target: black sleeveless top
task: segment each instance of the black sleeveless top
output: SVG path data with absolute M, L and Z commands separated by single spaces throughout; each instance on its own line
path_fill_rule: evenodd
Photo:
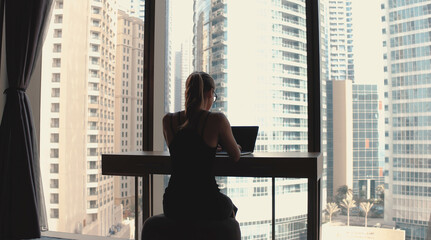
M 171 178 L 163 196 L 163 209 L 164 213 L 167 217 L 181 219 L 187 219 L 191 221 L 212 220 L 221 220 L 233 216 L 232 213 L 238 211 L 229 198 L 220 192 L 213 171 L 213 164 L 215 160 L 216 149 L 207 145 L 202 137 L 207 119 L 210 113 L 208 112 L 204 120 L 202 128 L 199 132 L 195 126 L 199 124 L 191 124 L 179 130 L 174 137 L 169 146 L 172 168 Z M 196 117 L 198 123 L 201 118 L 203 111 Z M 178 113 L 178 126 L 181 126 L 180 117 L 180 113 Z M 176 132 L 171 123 L 172 133 Z
M 191 124 L 179 130 L 174 137 L 169 146 L 169 150 L 171 158 L 172 172 L 167 189 L 165 190 L 168 192 L 183 194 L 192 194 L 198 192 L 211 193 L 209 192 L 219 191 L 213 172 L 213 163 L 215 159 L 216 149 L 207 145 L 203 138 L 203 132 L 205 128 L 206 122 L 210 112 L 208 112 L 205 117 L 205 119 L 201 130 L 199 131 Z M 181 125 L 180 120 L 180 113 L 178 113 L 178 125 Z M 197 120 L 200 120 L 201 116 L 204 111 L 199 113 Z M 172 133 L 176 133 L 172 125 L 172 120 L 171 122 Z

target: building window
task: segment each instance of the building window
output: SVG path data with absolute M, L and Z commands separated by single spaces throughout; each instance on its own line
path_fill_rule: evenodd
M 56 147 L 55 149 L 51 149 L 50 152 L 50 157 L 53 158 L 58 158 L 59 156 L 59 151 Z
M 58 143 L 59 141 L 59 134 L 57 133 L 51 133 L 50 142 L 53 143 Z
M 54 209 L 50 209 L 50 217 L 54 219 L 58 219 L 59 217 L 59 209 L 55 208 Z
M 254 196 L 267 196 L 268 194 L 268 192 L 267 187 L 254 187 L 253 197 Z
M 55 8 L 58 9 L 63 9 L 63 0 L 57 0 L 55 4 Z
M 50 173 L 54 173 L 55 174 L 59 173 L 59 165 L 57 164 L 50 164 Z
M 97 156 L 97 148 L 88 148 L 87 151 L 87 156 Z
M 62 23 L 63 21 L 63 16 L 61 15 L 55 15 L 54 18 L 54 23 Z
M 59 118 L 51 118 L 51 125 L 50 123 L 51 128 L 59 128 Z
M 55 29 L 54 32 L 54 38 L 62 38 L 62 29 Z
M 53 204 L 58 204 L 59 202 L 59 195 L 56 193 L 51 193 L 50 196 L 50 203 Z
M 59 58 L 54 58 L 53 61 L 52 67 L 58 67 L 56 68 L 61 67 L 61 59 Z
M 56 43 L 56 44 L 53 45 L 53 52 L 58 53 L 62 52 L 61 51 L 61 44 Z
M 51 97 L 60 97 L 60 88 L 52 88 Z
M 59 111 L 59 103 L 52 103 L 51 106 L 51 112 L 56 113 L 60 112 Z
M 50 188 L 58 189 L 59 187 L 59 180 L 57 179 L 50 179 Z
M 52 82 L 60 82 L 60 73 L 53 73 L 52 76 Z

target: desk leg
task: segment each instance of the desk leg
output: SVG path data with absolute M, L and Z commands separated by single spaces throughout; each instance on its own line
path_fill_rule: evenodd
M 307 240 L 320 240 L 320 220 L 321 222 L 320 215 L 321 209 L 320 204 L 321 206 L 320 199 L 320 179 L 318 180 L 314 178 L 308 178 L 308 202 L 307 231 Z
M 150 217 L 150 212 L 151 212 L 150 208 L 151 196 L 150 192 L 151 190 L 150 179 L 150 175 L 148 174 L 144 174 L 143 177 L 143 191 L 142 196 L 143 194 L 142 201 L 142 205 L 143 203 L 142 209 L 143 219 L 144 223 L 146 219 Z
M 135 177 L 135 240 L 139 240 L 140 239 L 139 228 L 139 192 L 139 177 Z
M 274 240 L 276 239 L 276 235 L 275 228 L 276 230 L 275 224 L 276 224 L 275 207 L 275 194 L 276 196 L 275 189 L 275 177 L 272 177 L 272 240 Z

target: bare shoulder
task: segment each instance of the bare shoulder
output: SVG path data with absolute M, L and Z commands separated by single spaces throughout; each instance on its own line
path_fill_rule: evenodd
M 173 114 L 171 113 L 166 113 L 163 118 L 163 124 L 169 123 L 171 118 Z
M 211 112 L 210 116 L 209 114 L 209 119 L 210 119 L 214 122 L 216 122 L 220 123 L 226 121 L 227 119 L 224 113 L 220 112 Z
M 229 122 L 227 118 L 224 113 L 220 112 L 211 112 L 211 113 L 209 116 L 209 120 L 212 126 L 213 126 L 219 129 L 221 128 L 222 129 L 229 125 Z

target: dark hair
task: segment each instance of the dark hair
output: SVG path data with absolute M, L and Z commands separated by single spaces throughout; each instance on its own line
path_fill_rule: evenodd
M 208 73 L 202 72 L 194 72 L 189 75 L 186 81 L 185 100 L 185 112 L 187 119 L 185 126 L 189 122 L 196 112 L 203 106 L 204 102 L 204 93 L 211 90 L 211 89 L 215 88 L 214 80 Z

